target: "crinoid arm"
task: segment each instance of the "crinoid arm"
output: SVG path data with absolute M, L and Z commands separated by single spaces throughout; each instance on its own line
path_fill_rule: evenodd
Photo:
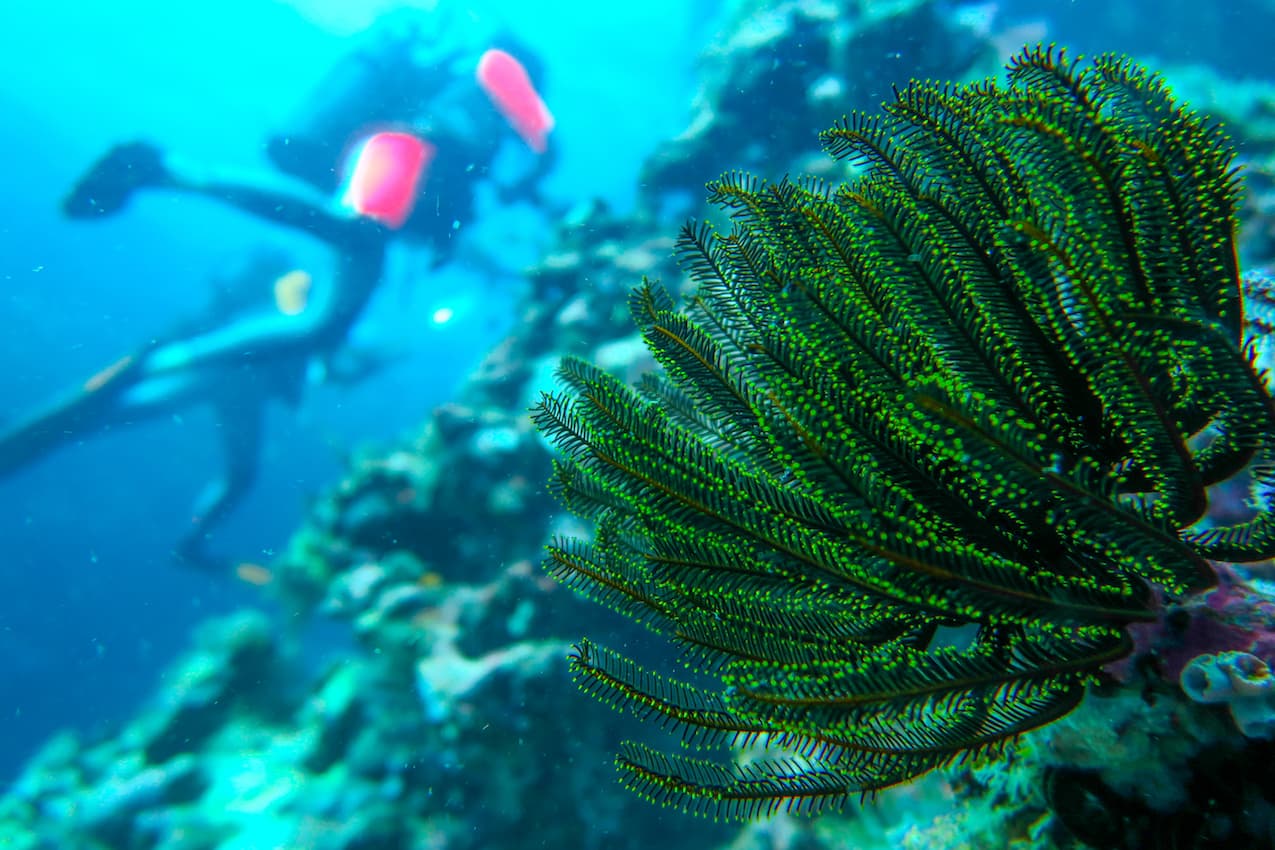
M 556 487 L 567 507 L 598 525 L 593 541 L 551 544 L 547 567 L 570 587 L 643 623 L 676 646 L 689 670 L 681 678 L 645 668 L 590 642 L 581 643 L 572 668 L 585 691 L 727 757 L 716 762 L 628 743 L 617 760 L 626 784 L 647 797 L 700 814 L 733 817 L 834 807 L 971 755 L 996 753 L 1017 736 L 1073 709 L 1096 670 L 1131 651 L 1127 626 L 1154 617 L 1154 587 L 1175 595 L 1205 589 L 1216 580 L 1206 558 L 1255 559 L 1275 556 L 1275 522 L 1268 510 L 1234 526 L 1201 529 L 1211 486 L 1243 472 L 1274 485 L 1275 405 L 1244 349 L 1234 235 L 1240 186 L 1224 132 L 1175 103 L 1163 81 L 1120 56 L 1073 62 L 1063 51 L 1035 47 L 1010 62 L 1007 80 L 957 86 L 913 82 L 877 115 L 851 115 L 822 135 L 829 153 L 865 167 L 856 181 L 836 188 L 811 179 L 770 182 L 732 173 L 710 186 L 710 196 L 732 219 L 729 228 L 688 225 L 677 252 L 700 290 L 683 309 L 651 281 L 634 292 L 631 311 L 662 371 L 633 389 L 579 359 L 563 364 L 566 394 L 546 397 L 533 415 L 561 454 Z

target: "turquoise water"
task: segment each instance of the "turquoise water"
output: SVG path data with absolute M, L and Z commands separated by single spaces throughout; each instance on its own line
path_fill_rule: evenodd
M 214 282 L 263 245 L 283 250 L 321 285 L 341 268 L 330 246 L 207 199 L 171 192 L 141 192 L 117 215 L 84 222 L 63 216 L 60 203 L 93 162 L 118 143 L 142 140 L 191 162 L 268 175 L 267 138 L 295 131 L 319 84 L 381 29 L 409 19 L 420 22 L 430 50 L 473 58 L 496 37 L 514 37 L 544 69 L 535 82 L 554 117 L 552 163 L 533 204 L 478 182 L 475 215 L 451 227 L 452 255 L 393 238 L 379 285 L 345 340 L 385 356 L 373 373 L 346 385 L 308 363 L 285 376 L 296 403 L 270 400 L 252 489 L 207 542 L 226 563 L 204 571 L 173 557 L 201 491 L 221 470 L 227 407 L 176 406 L 155 418 L 76 436 L 0 480 L 0 843 L 22 833 L 34 848 L 404 847 L 377 835 L 430 836 L 429 847 L 893 847 L 1079 848 L 1076 827 L 1111 833 L 1102 847 L 1275 845 L 1270 742 L 1245 740 L 1222 709 L 1192 703 L 1172 676 L 1151 681 L 1156 665 L 1227 647 L 1267 652 L 1271 635 L 1270 574 L 1222 571 L 1235 605 L 1198 606 L 1182 616 L 1216 645 L 1165 618 L 1109 686 L 1006 763 L 962 764 L 826 820 L 722 827 L 635 799 L 609 773 L 616 740 L 650 730 L 579 695 L 566 674 L 568 643 L 586 633 L 654 668 L 673 663 L 599 606 L 579 606 L 535 564 L 547 534 L 588 534 L 546 495 L 550 459 L 525 416 L 563 354 L 577 354 L 633 379 L 651 364 L 624 314 L 625 293 L 648 273 L 679 287 L 670 249 L 682 218 L 698 213 L 704 183 L 738 167 L 771 179 L 812 168 L 834 181 L 847 176 L 818 152 L 816 133 L 850 109 L 873 111 L 912 76 L 967 82 L 994 73 L 1026 42 L 1056 42 L 1083 51 L 1119 51 L 1164 73 L 1179 96 L 1231 123 L 1249 187 L 1237 243 L 1244 270 L 1275 264 L 1273 10 L 1268 0 L 1227 3 L 1072 0 L 657 0 L 631 4 L 357 0 L 229 0 L 219 3 L 65 1 L 9 4 L 0 27 L 0 358 L 0 431 L 207 309 Z M 506 126 L 493 172 L 537 161 Z M 401 827 L 344 839 L 338 833 L 370 811 Z M 1247 317 L 1270 341 L 1268 277 Z M 316 527 L 329 535 L 295 558 L 282 555 Z M 443 84 L 417 92 L 424 113 L 449 93 Z M 236 395 L 255 385 L 229 368 L 224 388 Z
M 88 164 L 111 144 L 140 137 L 185 156 L 248 170 L 263 168 L 262 141 L 288 121 L 328 69 L 391 4 L 233 2 L 182 5 L 148 0 L 105 3 L 82 1 L 17 5 L 7 10 L 0 40 L 0 106 L 8 129 L 0 138 L 0 158 L 11 170 L 0 198 L 0 250 L 4 287 L 0 300 L 1 418 L 10 419 L 78 382 L 205 303 L 209 275 L 263 240 L 275 240 L 320 265 L 330 261 L 322 247 L 203 200 L 142 196 L 118 219 L 87 223 L 61 219 L 56 204 Z M 197 409 L 62 449 L 0 483 L 0 537 L 7 551 L 0 572 L 0 710 L 9 726 L 0 740 L 0 774 L 34 741 L 66 723 L 90 729 L 133 703 L 181 644 L 191 623 L 249 598 L 239 586 L 173 567 L 168 553 L 203 483 L 218 470 L 215 422 Z M 400 257 L 354 335 L 391 344 L 402 355 L 390 368 L 351 391 L 316 387 L 295 416 L 279 406 L 270 412 L 260 481 L 224 528 L 222 545 L 245 558 L 264 560 L 282 547 L 312 493 L 338 474 L 343 457 L 360 441 L 390 438 L 413 426 L 446 397 L 516 319 L 509 309 L 521 269 L 544 245 L 546 222 L 526 210 L 511 221 L 485 222 L 490 232 L 472 241 L 501 274 L 459 263 L 419 276 L 422 260 Z M 560 163 L 545 188 L 561 204 L 599 195 L 621 209 L 632 206 L 640 157 L 685 123 L 698 44 L 708 29 L 697 4 L 670 2 L 599 10 L 594 3 L 556 3 L 548 16 L 523 3 L 462 3 L 434 12 L 457 41 L 504 24 L 544 56 L 548 72 L 543 94 L 556 116 Z M 453 320 L 442 326 L 429 320 L 440 307 L 452 310 Z

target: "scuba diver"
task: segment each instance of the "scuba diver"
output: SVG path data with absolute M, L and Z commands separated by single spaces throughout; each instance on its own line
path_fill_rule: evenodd
M 256 476 L 264 408 L 270 399 L 297 400 L 308 374 L 321 371 L 338 380 L 356 380 L 378 364 L 345 344 L 348 334 L 379 286 L 391 241 L 405 236 L 433 243 L 436 265 L 450 254 L 453 231 L 471 210 L 475 183 L 488 177 L 491 128 L 449 126 L 440 116 L 429 139 L 421 134 L 367 125 L 342 144 L 346 153 L 339 186 L 313 187 L 260 175 L 250 181 L 191 167 L 142 141 L 114 147 L 90 169 L 63 201 L 63 213 L 72 219 L 95 219 L 118 214 L 137 192 L 160 190 L 208 197 L 274 224 L 317 238 L 333 250 L 337 266 L 329 279 L 316 283 L 301 269 L 288 269 L 273 279 L 273 300 L 263 308 L 237 313 L 222 323 L 206 323 L 156 340 L 98 373 L 69 397 L 0 434 L 0 476 L 37 459 L 52 448 L 96 431 L 174 412 L 187 404 L 208 403 L 218 411 L 225 455 L 225 474 L 206 489 L 175 552 L 180 560 L 197 565 L 216 565 L 205 550 L 212 529 L 241 501 Z M 485 94 L 484 110 L 503 119 L 539 155 L 553 121 L 519 60 L 495 47 L 485 52 L 464 87 Z M 367 115 L 351 114 L 350 126 L 366 124 Z
M 473 22 L 456 20 L 442 12 L 405 11 L 388 16 L 362 37 L 364 42 L 343 57 L 321 81 L 294 118 L 266 142 L 266 155 L 276 168 L 326 194 L 336 190 L 341 178 L 337 167 L 352 144 L 373 129 L 399 129 L 429 140 L 438 149 L 414 212 L 399 231 L 404 240 L 428 244 L 434 249 L 434 267 L 444 264 L 453 252 L 455 230 L 474 219 L 475 182 L 491 180 L 504 204 L 523 199 L 544 207 L 537 183 L 555 164 L 556 149 L 547 143 L 554 120 L 537 92 L 543 88 L 543 67 L 530 48 L 510 33 L 500 31 L 478 43 Z M 524 144 L 508 145 L 512 131 Z

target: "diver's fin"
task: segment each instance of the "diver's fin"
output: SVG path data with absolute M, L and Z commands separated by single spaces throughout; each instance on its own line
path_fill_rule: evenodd
M 99 394 L 78 390 L 69 396 L 29 417 L 18 421 L 0 433 L 0 477 L 8 475 L 42 458 L 58 446 L 78 438 L 100 426 L 98 411 L 100 398 Z
M 87 171 L 62 202 L 63 213 L 70 218 L 86 219 L 115 214 L 124 207 L 132 192 L 139 188 L 162 184 L 167 177 L 160 149 L 145 142 L 133 142 L 113 147 Z
M 0 431 L 0 476 L 5 476 L 41 458 L 59 445 L 100 429 L 107 421 L 106 412 L 113 408 L 117 398 L 133 384 L 139 368 L 141 354 L 121 358 L 97 373 L 58 401 Z

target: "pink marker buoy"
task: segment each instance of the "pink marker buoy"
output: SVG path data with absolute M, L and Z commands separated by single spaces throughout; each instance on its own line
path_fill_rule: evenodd
M 379 132 L 368 137 L 353 152 L 341 196 L 341 204 L 361 214 L 375 219 L 394 229 L 400 228 L 410 215 L 436 149 L 432 144 L 411 134 L 400 132 Z
M 509 53 L 498 49 L 490 49 L 481 56 L 476 73 L 477 81 L 499 112 L 530 148 L 539 155 L 547 150 L 547 137 L 554 125 L 554 118 L 535 89 L 523 65 Z

